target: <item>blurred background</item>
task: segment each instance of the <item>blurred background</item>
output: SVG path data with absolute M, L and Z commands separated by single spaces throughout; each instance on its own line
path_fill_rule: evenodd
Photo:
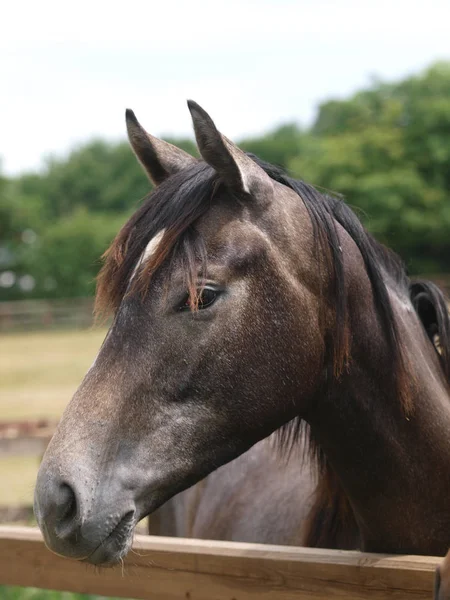
M 286 169 L 291 175 L 342 194 L 376 238 L 400 253 L 411 275 L 424 275 L 450 290 L 450 5 L 447 0 L 370 2 L 314 0 L 205 1 L 129 2 L 119 7 L 102 0 L 72 4 L 42 0 L 38 3 L 10 3 L 2 9 L 0 76 L 0 522 L 32 523 L 32 494 L 39 461 L 59 416 L 91 363 L 106 331 L 92 324 L 92 304 L 100 256 L 151 187 L 125 141 L 124 109 L 131 106 L 147 130 L 195 154 L 186 98 L 197 100 L 212 116 L 221 130 L 247 150 Z M 37 598 L 40 592 L 0 589 L 0 598 Z

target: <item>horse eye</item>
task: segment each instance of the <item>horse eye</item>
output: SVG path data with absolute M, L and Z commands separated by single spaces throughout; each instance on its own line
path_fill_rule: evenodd
M 216 300 L 218 296 L 218 292 L 210 288 L 203 288 L 200 293 L 198 297 L 198 309 L 201 310 L 205 309 L 211 306 Z M 191 300 L 189 295 L 187 295 L 183 301 L 180 306 L 180 310 L 191 310 Z
M 213 304 L 217 298 L 218 294 L 215 290 L 208 288 L 204 288 L 200 296 L 199 297 L 199 301 L 198 308 L 201 309 L 207 308 Z

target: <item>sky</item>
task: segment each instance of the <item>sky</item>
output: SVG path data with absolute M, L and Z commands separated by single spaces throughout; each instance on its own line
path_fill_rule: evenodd
M 42 168 L 48 156 L 64 156 L 73 148 L 95 137 L 118 141 L 125 138 L 124 110 L 130 106 L 146 129 L 154 135 L 193 136 L 186 100 L 191 97 L 207 110 L 223 133 L 234 139 L 260 134 L 281 123 L 295 121 L 307 127 L 313 120 L 319 104 L 331 98 L 343 98 L 370 84 L 374 77 L 390 82 L 418 72 L 437 60 L 450 59 L 450 2 L 446 0 L 296 0 L 207 0 L 126 1 L 119 4 L 113 0 L 79 0 L 76 4 L 50 0 L 26 0 L 3 3 L 0 30 L 0 158 L 2 171 L 10 175 Z

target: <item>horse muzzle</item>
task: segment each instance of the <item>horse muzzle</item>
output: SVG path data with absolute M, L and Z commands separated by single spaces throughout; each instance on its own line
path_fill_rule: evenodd
M 59 555 L 85 561 L 97 565 L 112 565 L 120 561 L 131 546 L 134 529 L 138 519 L 136 508 L 131 491 L 125 489 L 116 482 L 100 481 L 93 483 L 86 478 L 83 482 L 76 485 L 68 477 L 62 478 L 49 468 L 39 472 L 35 493 L 34 509 L 37 521 L 49 549 Z

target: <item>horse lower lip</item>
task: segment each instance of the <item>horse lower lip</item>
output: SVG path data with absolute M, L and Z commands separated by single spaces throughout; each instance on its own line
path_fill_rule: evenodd
M 105 567 L 112 567 L 119 563 L 121 559 L 122 559 L 126 552 L 125 550 L 119 551 L 121 552 L 114 551 L 110 553 L 108 550 L 108 545 L 102 545 L 94 551 L 89 557 L 82 559 L 81 563 L 82 562 L 88 563 L 93 565 Z
M 123 518 L 94 551 L 90 555 L 83 559 L 83 562 L 88 562 L 96 565 L 111 566 L 119 562 L 126 553 L 130 545 L 133 529 L 134 531 L 133 518 L 134 514 Z
M 82 562 L 87 562 L 95 565 L 108 566 L 112 566 L 120 561 L 127 552 L 130 544 L 130 535 L 118 544 L 118 540 L 110 535 L 87 557 L 82 560 Z

